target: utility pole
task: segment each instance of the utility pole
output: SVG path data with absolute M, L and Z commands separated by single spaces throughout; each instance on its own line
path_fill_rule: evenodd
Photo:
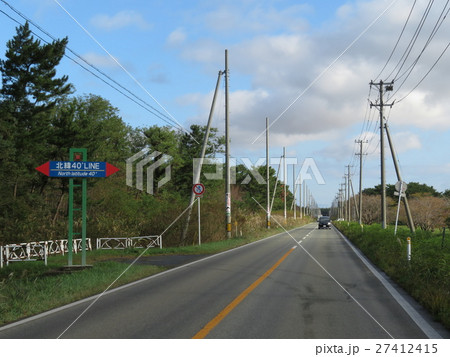
M 310 216 L 312 216 L 312 195 L 310 190 L 308 187 L 308 211 Z
M 266 188 L 267 210 L 267 218 L 266 223 L 267 225 L 267 229 L 269 229 L 271 224 L 270 219 L 271 221 L 270 204 L 270 185 L 269 164 L 269 119 L 270 118 L 266 117 Z
M 347 176 L 348 175 L 344 174 L 344 181 L 345 179 L 344 188 L 344 219 L 347 221 L 349 221 L 348 216 L 348 196 L 349 192 L 347 190 L 348 187 Z
M 308 192 L 308 188 L 305 182 L 304 187 L 304 215 L 306 216 L 308 215 L 307 198 Z
M 225 72 L 219 71 L 212 103 L 211 105 L 210 112 L 204 136 L 199 162 L 193 177 L 193 184 L 200 183 L 200 179 L 201 171 L 204 159 L 206 152 L 207 145 L 209 137 L 210 129 L 214 111 L 216 99 L 219 88 L 221 77 Z M 185 226 L 182 233 L 182 237 L 181 241 L 185 244 L 187 235 L 193 207 L 194 202 L 195 198 L 195 194 L 193 190 L 191 190 L 190 202 L 189 203 L 189 208 L 186 221 Z M 199 201 L 199 208 L 200 206 L 200 199 Z
M 337 194 L 336 195 L 336 199 L 335 197 L 336 203 L 336 219 L 339 219 L 340 217 L 340 196 L 339 189 Z
M 296 192 L 297 186 L 296 182 L 295 169 L 295 164 L 293 164 L 293 208 L 294 212 L 293 217 L 294 215 L 294 220 L 296 220 Z
M 286 224 L 287 218 L 286 203 L 287 199 L 286 195 L 287 189 L 286 191 L 287 177 L 286 167 L 287 169 L 286 160 L 286 149 L 287 148 L 283 147 L 283 162 L 284 184 L 284 220 Z
M 385 128 L 388 140 L 396 172 L 398 181 L 402 182 L 402 179 L 398 165 L 397 159 L 395 153 L 388 126 L 387 124 Z M 411 232 L 413 233 L 415 232 L 415 228 L 411 212 L 409 206 L 407 198 L 405 193 L 405 196 L 402 197 L 405 205 L 405 210 L 407 215 L 408 223 L 410 227 Z
M 379 91 L 379 104 L 375 104 L 371 103 L 371 107 L 379 107 L 380 117 L 380 146 L 381 178 L 381 186 L 382 190 L 381 197 L 381 208 L 382 228 L 385 229 L 386 227 L 386 187 L 385 170 L 384 147 L 384 119 L 383 110 L 385 106 L 392 107 L 393 104 L 385 104 L 383 101 L 383 97 L 384 91 L 392 91 L 393 87 L 393 82 L 387 83 L 381 81 L 378 83 L 374 83 L 372 80 L 369 85 L 378 87 Z
M 351 182 L 350 167 L 352 166 L 348 165 L 347 166 L 347 175 L 348 179 L 347 183 L 348 197 L 347 207 L 348 217 L 348 221 L 351 221 L 351 205 L 350 196 L 351 198 L 350 187 Z
M 350 178 L 350 185 L 353 199 L 355 210 L 356 215 L 359 219 L 360 215 L 357 204 L 356 203 L 356 199 L 353 188 L 352 180 Z
M 230 153 L 229 149 L 230 144 L 229 131 L 229 109 L 228 80 L 229 76 L 228 63 L 228 51 L 226 48 L 225 53 L 225 140 L 226 172 L 226 183 L 225 187 L 226 209 L 226 236 L 228 239 L 231 238 L 231 184 L 230 170 Z
M 299 173 L 299 197 L 300 219 L 304 218 L 303 217 L 302 206 L 302 180 L 301 173 Z
M 368 141 L 366 140 L 358 140 L 354 142 L 361 144 L 360 145 L 360 151 L 358 155 L 360 156 L 360 166 L 359 185 L 359 224 L 362 225 L 362 165 L 363 159 L 362 161 L 363 153 L 363 143 L 368 143 Z
M 309 215 L 309 189 L 307 185 L 305 188 L 306 195 L 305 196 L 305 209 L 306 215 Z
M 307 189 L 306 181 L 303 186 L 303 194 L 304 210 L 304 216 L 307 216 L 307 209 L 306 205 Z

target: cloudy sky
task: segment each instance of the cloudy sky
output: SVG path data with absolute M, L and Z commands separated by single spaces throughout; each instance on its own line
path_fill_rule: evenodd
M 297 173 L 306 158 L 313 158 L 325 182 L 319 186 L 312 171 L 307 184 L 320 206 L 329 206 L 343 181 L 346 165 L 352 165 L 354 188 L 358 190 L 359 158 L 354 154 L 359 150 L 354 140 L 364 139 L 364 187 L 372 187 L 380 182 L 379 110 L 369 104 L 378 104 L 378 88 L 369 86 L 370 81 L 394 81 L 393 91 L 385 93 L 384 101 L 394 106 L 385 108 L 385 113 L 399 158 L 404 182 L 415 181 L 432 185 L 439 191 L 449 190 L 450 160 L 450 85 L 448 79 L 450 56 L 445 50 L 450 40 L 447 1 L 409 0 L 220 0 L 189 1 L 161 0 L 93 0 L 8 0 L 16 11 L 0 0 L 0 56 L 4 57 L 6 41 L 15 35 L 16 21 L 23 22 L 26 16 L 55 38 L 68 37 L 70 49 L 89 63 L 156 108 L 165 116 L 186 128 L 193 123 L 206 125 L 218 72 L 224 69 L 224 51 L 228 49 L 229 63 L 231 154 L 239 160 L 247 157 L 253 162 L 265 155 L 264 118 L 270 117 L 271 156 L 278 159 L 285 145 L 288 156 L 298 160 Z M 59 68 L 75 86 L 78 94 L 91 93 L 103 96 L 119 109 L 124 121 L 133 126 L 167 125 L 164 121 L 119 93 L 66 57 Z M 224 86 L 222 82 L 213 125 L 224 132 Z M 387 183 L 397 182 L 391 158 L 386 156 Z M 47 41 L 49 36 L 32 26 L 33 30 Z M 292 166 L 287 176 L 292 182 Z

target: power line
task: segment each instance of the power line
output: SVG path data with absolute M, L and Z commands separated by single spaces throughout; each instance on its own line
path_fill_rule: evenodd
M 431 9 L 434 2 L 434 0 L 430 0 L 424 13 L 409 43 L 399 61 L 392 71 L 388 76 L 388 78 L 391 77 L 394 72 L 399 65 L 400 65 L 400 67 L 397 72 L 397 73 L 394 77 L 394 81 L 396 80 L 400 72 L 407 60 L 423 27 Z
M 443 22 L 447 16 L 450 10 L 450 8 L 446 10 L 450 0 L 447 1 L 440 15 L 429 36 L 425 44 L 417 57 L 404 73 L 398 76 L 397 79 L 403 77 L 407 72 L 406 76 L 396 90 L 390 97 L 391 98 L 395 96 L 399 91 L 402 87 L 411 74 L 413 70 L 419 61 L 419 60 L 425 51 L 440 28 Z M 439 57 L 437 61 L 441 58 L 446 49 L 445 49 Z M 427 74 L 430 72 L 437 62 L 435 62 L 430 70 Z M 424 78 L 422 78 L 418 85 L 415 86 L 414 89 L 417 87 Z M 444 14 L 445 11 L 445 16 Z
M 113 56 L 111 54 L 90 32 L 79 23 L 75 17 L 56 0 L 53 0 L 83 31 L 100 47 L 103 51 L 107 53 L 110 58 L 134 81 L 147 95 L 163 109 L 174 122 L 176 122 L 181 129 L 190 135 L 176 120 L 157 100 L 124 66 Z M 195 137 L 194 140 L 195 142 Z
M 414 2 L 409 13 L 405 23 L 397 40 L 385 64 L 382 69 L 378 75 L 375 80 L 376 80 L 380 77 L 384 70 L 387 66 L 393 55 L 402 37 L 408 23 L 410 19 L 411 15 L 413 11 L 417 0 L 414 0 Z
M 417 84 L 412 88 L 410 92 L 400 99 L 398 101 L 397 99 L 397 103 L 401 102 L 403 100 L 411 94 L 425 79 L 434 68 L 445 53 L 450 46 L 450 41 L 432 66 Z
M 444 16 L 445 9 L 448 7 L 449 0 L 446 3 L 428 38 L 425 44 L 417 57 L 413 62 L 412 65 L 401 74 L 397 74 L 397 76 L 393 79 L 396 80 L 402 78 L 405 74 L 409 72 L 410 73 L 412 69 L 417 63 L 420 58 L 425 51 L 428 46 L 429 45 L 445 19 L 447 15 L 449 10 L 448 9 Z
M 66 49 L 76 57 L 101 75 L 101 76 L 98 75 L 76 60 L 65 53 L 64 56 L 69 59 L 94 76 L 139 106 L 171 126 L 178 127 L 185 131 L 183 127 L 178 123 L 141 98 L 98 68 L 89 62 L 66 45 Z M 4 0 L 0 0 L 2 2 L 23 19 L 31 24 L 55 42 L 57 39 L 21 12 Z M 23 24 L 2 10 L 0 12 L 21 26 Z M 48 45 L 50 43 L 34 31 L 30 30 L 33 34 Z M 115 84 L 118 88 L 107 81 L 108 80 Z M 102 76 L 108 79 L 106 80 L 101 77 Z

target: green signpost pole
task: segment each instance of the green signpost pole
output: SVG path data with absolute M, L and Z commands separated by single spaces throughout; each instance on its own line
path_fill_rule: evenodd
M 68 223 L 68 267 L 73 266 L 73 251 L 78 250 L 78 246 L 74 246 L 74 236 L 81 236 L 81 267 L 86 267 L 87 213 L 87 178 L 102 177 L 107 177 L 120 170 L 118 168 L 106 162 L 87 162 L 87 148 L 70 148 L 69 153 L 70 161 L 49 161 L 37 167 L 36 170 L 49 177 L 69 178 Z M 81 188 L 81 208 L 80 205 L 80 197 L 77 188 Z M 81 226 L 73 224 L 81 219 Z M 79 211 L 81 214 L 74 215 Z
M 82 266 L 86 266 L 86 243 L 87 237 L 86 239 L 87 231 L 87 222 L 86 224 L 87 214 L 87 180 L 86 178 L 82 178 Z
M 69 197 L 68 218 L 68 266 L 72 266 L 73 262 L 73 203 L 74 179 L 70 177 L 69 182 Z
M 81 178 L 81 184 L 74 184 L 74 178 L 69 178 L 69 225 L 68 248 L 68 266 L 73 266 L 73 239 L 75 235 L 81 235 L 82 260 L 81 265 L 86 266 L 86 231 L 87 223 L 86 225 L 87 197 L 87 182 L 86 178 Z M 69 157 L 70 161 L 87 161 L 87 148 L 71 148 L 69 152 Z M 81 202 L 81 208 L 74 208 L 74 188 L 77 188 L 81 187 L 82 191 Z M 74 232 L 74 211 L 81 211 L 81 232 Z

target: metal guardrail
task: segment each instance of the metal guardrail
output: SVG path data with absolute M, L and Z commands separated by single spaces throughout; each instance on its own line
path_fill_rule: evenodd
M 47 258 L 49 255 L 64 254 L 68 252 L 68 239 L 54 240 L 15 244 L 9 244 L 4 246 L 0 246 L 0 268 L 12 262 L 42 260 L 47 264 Z M 145 248 L 158 247 L 162 250 L 162 236 L 155 236 L 150 236 L 115 238 L 98 238 L 96 241 L 96 249 L 125 249 L 130 247 L 139 248 Z M 73 239 L 73 252 L 77 253 L 82 250 L 82 239 Z M 86 238 L 86 250 L 92 250 L 91 238 Z
M 63 255 L 68 252 L 68 239 L 63 239 L 61 240 L 55 240 L 25 243 L 15 244 L 9 244 L 4 246 L 0 246 L 0 268 L 3 268 L 4 264 L 9 265 L 9 262 L 25 261 L 44 260 L 46 265 L 48 255 L 62 254 Z M 82 250 L 82 239 L 73 239 L 73 251 L 76 253 Z M 86 238 L 86 250 L 92 250 L 91 238 Z
M 124 249 L 128 247 L 128 242 L 129 238 L 97 238 L 96 244 L 96 248 L 99 249 Z
M 98 249 L 125 249 L 130 247 L 141 248 L 160 247 L 158 248 L 162 249 L 162 236 L 158 236 L 153 236 L 130 237 L 114 238 L 97 238 L 96 247 Z
M 130 244 L 132 247 L 141 248 L 145 248 L 158 247 L 162 250 L 162 236 L 144 236 L 140 237 L 134 237 L 130 238 Z

